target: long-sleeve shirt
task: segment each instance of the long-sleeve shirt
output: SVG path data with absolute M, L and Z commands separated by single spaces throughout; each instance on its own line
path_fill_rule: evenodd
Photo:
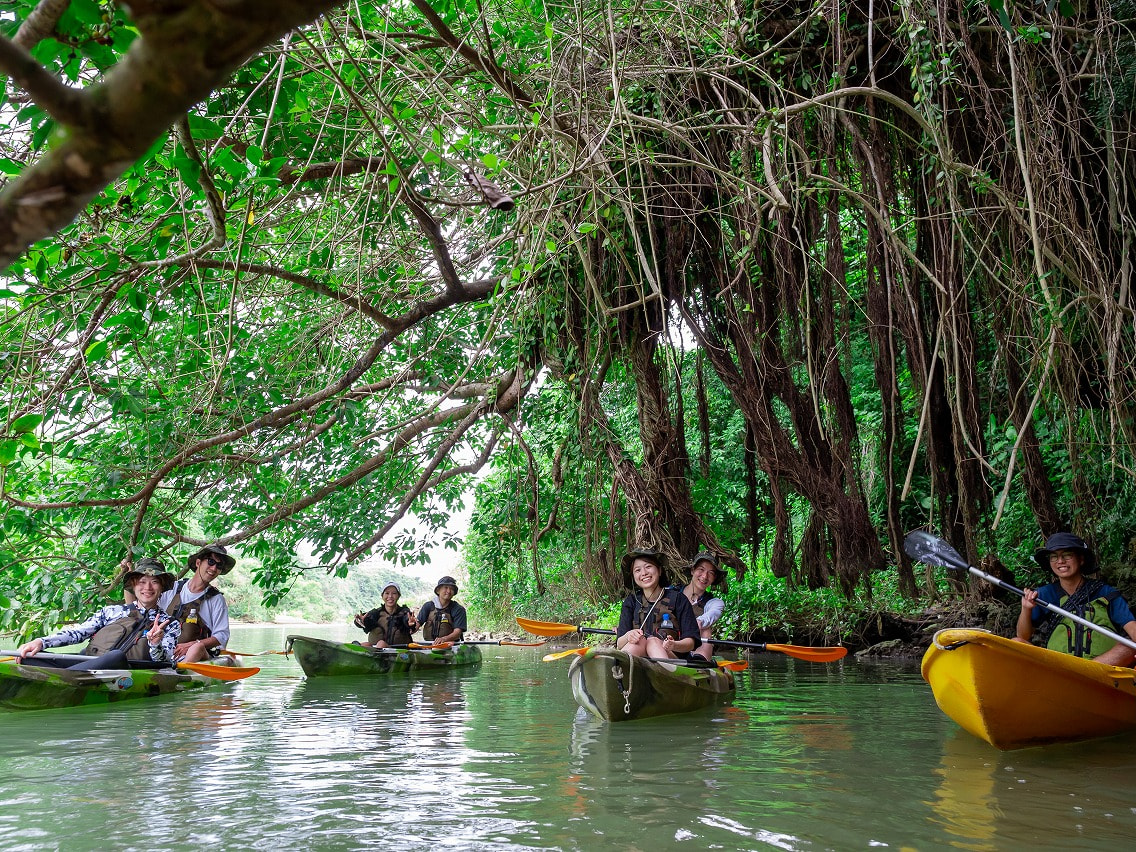
M 104 627 L 129 616 L 135 611 L 141 612 L 143 621 L 143 641 L 148 641 L 144 634 L 148 631 L 160 610 L 156 607 L 146 611 L 136 603 L 112 605 L 101 608 L 99 612 L 80 624 L 60 631 L 41 640 L 44 649 L 76 644 L 88 640 Z M 149 645 L 150 659 L 156 662 L 173 662 L 173 652 L 181 632 L 181 628 L 178 620 L 170 620 L 164 627 L 162 637 L 157 645 Z

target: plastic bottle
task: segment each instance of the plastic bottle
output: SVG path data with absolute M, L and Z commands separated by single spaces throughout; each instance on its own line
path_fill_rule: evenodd
M 662 622 L 659 631 L 660 637 L 664 639 L 668 637 L 674 639 L 677 637 L 677 631 L 674 625 L 671 615 L 665 612 L 662 617 Z

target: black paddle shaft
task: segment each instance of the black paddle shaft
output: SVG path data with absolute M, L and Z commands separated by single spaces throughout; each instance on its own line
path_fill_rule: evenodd
M 958 572 L 968 572 L 990 583 L 1024 598 L 1024 591 L 968 564 L 955 549 L 944 540 L 925 531 L 918 530 L 910 533 L 905 538 L 904 549 L 908 556 L 925 564 L 936 565 Z M 1136 641 L 1116 633 L 1057 606 L 1038 599 L 1034 603 L 1045 610 L 1055 612 L 1089 629 L 1106 636 L 1136 651 Z

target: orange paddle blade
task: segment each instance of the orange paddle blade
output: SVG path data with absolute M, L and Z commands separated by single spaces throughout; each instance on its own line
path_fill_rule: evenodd
M 722 660 L 717 662 L 717 667 L 719 668 L 737 672 L 744 671 L 748 668 L 748 661 L 738 661 Z
M 541 661 L 548 662 L 557 660 L 574 655 L 583 655 L 589 650 L 586 646 L 548 654 L 543 657 Z
M 555 637 L 578 631 L 579 627 L 574 625 L 550 622 L 543 622 L 524 618 L 516 617 L 517 624 L 527 632 L 540 636 Z
M 261 670 L 257 667 L 241 667 L 217 665 L 213 664 L 180 662 L 176 664 L 176 669 L 192 671 L 211 678 L 227 681 L 240 680 L 254 675 Z
M 453 642 L 445 642 L 443 643 L 431 644 L 409 643 L 406 648 L 418 650 L 444 650 L 453 647 Z M 384 649 L 376 649 L 380 651 Z
M 772 644 L 766 644 L 766 649 L 770 651 L 779 652 L 798 659 L 816 662 L 830 662 L 840 660 L 848 654 L 847 648 L 839 646 L 829 647 L 818 647 Z

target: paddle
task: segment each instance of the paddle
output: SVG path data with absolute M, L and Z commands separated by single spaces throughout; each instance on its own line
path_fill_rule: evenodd
M 795 658 L 813 662 L 832 662 L 841 659 L 847 655 L 847 649 L 840 646 L 818 647 L 722 640 L 716 639 L 709 640 L 711 644 L 716 645 L 782 653 Z M 526 631 L 536 635 L 553 637 L 575 632 L 609 635 L 616 635 L 614 630 L 587 627 L 561 623 L 543 622 L 517 617 L 516 622 Z
M 129 668 L 155 669 L 175 667 L 180 670 L 192 671 L 211 678 L 227 681 L 233 681 L 243 679 L 258 673 L 261 669 L 254 667 L 245 667 L 225 666 L 212 664 L 179 662 L 173 665 L 151 661 L 128 661 Z M 96 659 L 96 657 L 71 654 L 58 654 L 41 652 L 26 659 L 33 660 L 37 658 L 50 661 L 77 662 Z M 18 652 L 3 650 L 0 655 L 19 656 Z
M 504 640 L 463 640 L 462 644 L 483 645 L 513 646 L 522 647 L 538 647 L 547 644 L 547 640 L 540 642 L 520 642 Z
M 904 550 L 909 557 L 923 563 L 934 566 L 940 566 L 959 573 L 968 572 L 990 583 L 1024 598 L 1024 591 L 972 566 L 946 541 L 926 531 L 918 530 L 910 533 L 905 537 Z M 1091 630 L 1095 631 L 1129 647 L 1136 650 L 1136 641 L 1116 633 L 1054 605 L 1038 599 L 1034 604 L 1045 609 L 1059 614 Z
M 218 654 L 230 656 L 250 656 L 273 655 L 280 655 L 289 656 L 290 652 L 278 650 L 269 650 L 258 652 L 241 652 L 229 649 L 221 649 Z
M 676 658 L 642 658 L 657 662 L 665 662 L 697 668 L 709 668 L 713 667 L 737 671 L 745 671 L 748 667 L 748 661 L 734 661 L 726 660 L 701 662 Z M 541 660 L 545 662 L 550 662 L 574 655 L 584 656 L 590 648 L 583 647 L 547 654 Z

